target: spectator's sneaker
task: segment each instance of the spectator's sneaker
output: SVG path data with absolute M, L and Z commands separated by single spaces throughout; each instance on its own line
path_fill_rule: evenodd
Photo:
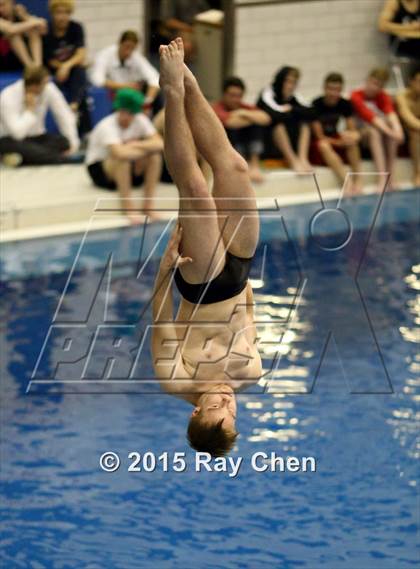
M 21 165 L 23 160 L 22 155 L 18 153 L 7 153 L 2 156 L 2 164 L 7 167 L 14 168 L 15 168 Z

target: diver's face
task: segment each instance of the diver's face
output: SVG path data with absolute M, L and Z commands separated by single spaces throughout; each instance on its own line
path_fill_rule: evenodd
M 324 91 L 327 104 L 333 105 L 338 103 L 341 97 L 342 93 L 342 84 L 338 82 L 327 82 Z
M 220 384 L 201 396 L 199 406 L 194 409 L 193 415 L 200 413 L 202 420 L 209 424 L 215 424 L 223 420 L 223 429 L 235 431 L 235 422 L 237 410 L 235 394 L 229 385 Z
M 296 89 L 298 83 L 298 79 L 295 74 L 288 74 L 285 80 L 284 79 L 283 90 L 283 97 L 287 99 L 291 97 L 294 93 Z

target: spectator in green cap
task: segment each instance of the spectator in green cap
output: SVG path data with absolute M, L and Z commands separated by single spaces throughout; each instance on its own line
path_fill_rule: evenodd
M 110 190 L 118 190 L 122 199 L 122 207 L 132 223 L 140 223 L 144 218 L 135 212 L 135 205 L 132 199 L 132 188 L 144 184 L 144 193 L 142 209 L 143 213 L 153 218 L 153 200 L 157 183 L 161 179 L 163 140 L 147 116 L 141 113 L 144 101 L 144 95 L 135 89 L 124 88 L 116 92 L 114 103 L 115 112 L 99 122 L 90 134 L 86 157 L 86 163 L 88 171 L 93 182 L 98 187 Z

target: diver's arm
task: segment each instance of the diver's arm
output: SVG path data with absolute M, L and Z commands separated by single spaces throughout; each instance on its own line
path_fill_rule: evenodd
M 185 390 L 186 384 L 176 380 L 186 378 L 190 379 L 184 368 L 180 350 L 180 343 L 173 315 L 172 272 L 175 267 L 191 262 L 191 258 L 182 258 L 179 253 L 179 246 L 182 235 L 182 227 L 178 224 L 161 259 L 159 270 L 155 283 L 153 295 L 153 307 L 152 352 L 154 370 L 162 388 L 167 392 L 176 395 Z

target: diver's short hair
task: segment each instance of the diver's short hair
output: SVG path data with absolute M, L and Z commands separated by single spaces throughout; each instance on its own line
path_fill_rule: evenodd
M 238 433 L 234 431 L 230 431 L 222 428 L 223 419 L 217 423 L 210 425 L 202 420 L 199 415 L 193 415 L 190 420 L 187 431 L 188 442 L 192 448 L 199 452 L 207 452 L 213 457 L 225 456 L 234 446 Z

